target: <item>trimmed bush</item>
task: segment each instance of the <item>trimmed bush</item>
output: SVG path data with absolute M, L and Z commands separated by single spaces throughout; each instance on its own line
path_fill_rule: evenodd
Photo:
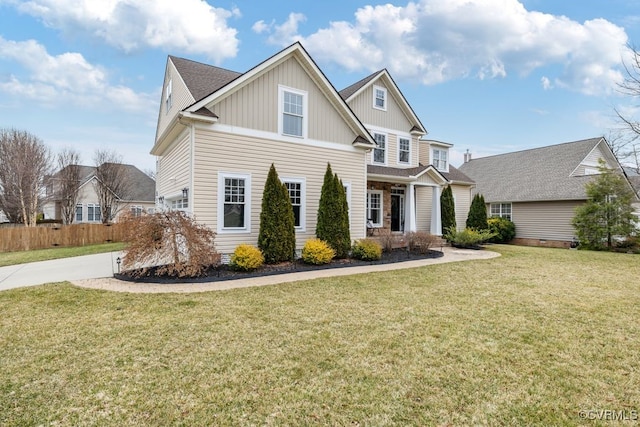
M 481 194 L 476 194 L 473 199 L 470 208 L 466 222 L 466 227 L 477 230 L 484 230 L 488 229 L 487 218 L 487 211 L 486 204 L 484 198 Z
M 490 239 L 490 242 L 497 243 L 506 243 L 510 241 L 514 238 L 516 233 L 516 229 L 515 224 L 511 221 L 505 218 L 498 217 L 494 217 L 487 220 L 488 224 L 488 230 L 496 235 Z
M 335 256 L 339 258 L 344 258 L 348 256 L 351 245 L 349 226 L 349 214 L 345 191 L 343 185 L 338 176 L 333 174 L 330 164 L 328 164 L 324 178 L 318 209 L 316 231 L 316 237 L 328 243 L 331 248 L 335 251 Z
M 495 234 L 486 230 L 476 230 L 468 228 L 458 232 L 455 228 L 451 228 L 447 231 L 446 238 L 453 246 L 463 248 L 479 248 L 479 245 L 487 241 L 496 235 Z
M 365 239 L 356 241 L 352 248 L 352 257 L 356 259 L 367 261 L 373 261 L 381 259 L 382 255 L 382 246 L 376 241 L 372 239 Z
M 274 164 L 270 168 L 263 192 L 262 207 L 260 218 L 260 227 L 258 239 L 258 246 L 262 252 L 266 263 L 273 264 L 285 261 L 293 261 L 295 253 L 295 236 L 294 215 L 287 187 L 279 179 Z
M 406 234 L 408 246 L 410 251 L 415 251 L 419 252 L 423 254 L 428 252 L 433 244 L 437 239 L 437 237 L 429 233 L 421 231 L 416 232 L 410 232 Z M 455 229 L 455 224 L 449 228 L 451 229 Z
M 330 263 L 335 256 L 335 251 L 325 242 L 319 239 L 311 239 L 306 242 L 302 251 L 302 258 L 305 263 L 319 265 Z
M 230 265 L 233 269 L 243 271 L 251 271 L 261 267 L 264 263 L 264 257 L 259 248 L 246 244 L 241 244 L 236 247 L 230 261 Z
M 452 227 L 456 227 L 455 209 L 455 205 L 452 191 L 451 186 L 447 186 L 443 191 L 440 198 L 441 206 L 441 220 L 442 230 L 447 230 Z

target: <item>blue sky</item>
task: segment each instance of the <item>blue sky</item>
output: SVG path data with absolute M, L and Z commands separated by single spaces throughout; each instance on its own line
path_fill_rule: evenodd
M 80 150 L 84 164 L 92 164 L 95 150 L 109 147 L 143 170 L 154 169 L 156 160 L 148 153 L 153 145 L 166 56 L 171 54 L 243 72 L 299 39 L 338 90 L 383 67 L 388 69 L 429 132 L 429 138 L 453 143 L 452 164 L 459 165 L 467 148 L 477 157 L 605 135 L 618 126 L 613 107 L 634 116 L 637 102 L 621 95 L 616 86 L 624 76 L 620 61 L 628 57 L 627 43 L 640 44 L 640 2 L 633 0 L 436 0 L 381 2 L 361 0 L 290 1 L 114 0 L 0 0 L 0 128 L 13 127 L 31 132 L 41 138 L 54 152 L 66 146 Z

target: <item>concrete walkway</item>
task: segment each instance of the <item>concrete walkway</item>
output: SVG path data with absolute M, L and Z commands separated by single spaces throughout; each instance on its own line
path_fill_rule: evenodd
M 264 286 L 310 279 L 341 276 L 365 273 L 386 271 L 419 267 L 435 264 L 493 258 L 501 255 L 498 253 L 486 250 L 467 250 L 445 247 L 443 257 L 388 264 L 359 266 L 291 273 L 261 277 L 202 283 L 181 283 L 171 284 L 149 283 L 139 283 L 123 281 L 111 278 L 77 280 L 69 279 L 76 286 L 88 288 L 121 292 L 140 293 L 179 293 L 202 292 L 259 286 Z
M 121 256 L 121 252 L 112 252 L 99 254 L 37 262 L 0 267 L 0 291 L 16 288 L 56 282 L 111 277 L 117 270 L 116 259 Z

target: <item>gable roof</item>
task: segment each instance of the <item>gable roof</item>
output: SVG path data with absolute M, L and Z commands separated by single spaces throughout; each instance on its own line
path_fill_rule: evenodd
M 487 203 L 498 202 L 552 201 L 561 200 L 586 200 L 585 184 L 594 178 L 594 175 L 578 176 L 571 174 L 600 143 L 605 150 L 609 150 L 605 138 L 599 137 L 498 155 L 475 159 L 461 165 L 459 169 L 475 181 L 477 193 L 482 194 Z
M 401 109 L 414 125 L 411 131 L 423 134 L 427 134 L 426 128 L 422 123 L 391 76 L 387 69 L 383 69 L 368 76 L 340 91 L 340 95 L 347 103 L 356 97 L 368 87 L 376 82 L 381 80 L 389 92 L 396 101 Z
M 175 67 L 196 102 L 204 98 L 232 81 L 242 75 L 241 73 L 187 59 L 169 55 L 169 58 Z

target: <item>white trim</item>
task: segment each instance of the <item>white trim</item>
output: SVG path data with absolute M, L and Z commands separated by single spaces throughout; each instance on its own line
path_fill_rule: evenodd
M 278 134 L 289 137 L 307 139 L 308 135 L 308 93 L 309 92 L 279 84 L 278 87 Z M 298 95 L 302 97 L 302 135 L 285 134 L 284 131 L 283 117 L 284 113 L 284 93 L 287 92 Z
M 171 109 L 173 104 L 172 93 L 172 79 L 170 75 L 166 86 L 165 87 L 165 97 L 164 101 L 165 105 L 165 114 L 168 114 Z
M 350 230 L 351 228 L 351 222 L 352 213 L 351 215 L 352 210 L 351 197 L 352 186 L 350 181 L 343 181 L 342 183 L 345 188 L 348 207 Z
M 272 132 L 258 130 L 217 123 L 213 125 L 199 124 L 195 125 L 200 129 L 208 130 L 263 139 L 276 140 L 276 141 L 310 146 L 320 148 L 351 152 L 360 152 L 364 149 L 370 150 L 373 147 L 355 147 L 351 144 L 343 144 L 332 142 L 310 139 L 305 139 L 297 137 L 292 137 Z
M 383 111 L 387 111 L 388 99 L 388 93 L 386 87 L 380 86 L 374 84 L 372 87 L 373 98 L 372 103 L 373 108 L 379 110 Z M 379 89 L 383 94 L 383 105 L 382 107 L 378 106 L 376 102 L 378 98 L 377 97 L 377 93 L 376 93 Z
M 220 234 L 229 234 L 250 233 L 252 220 L 251 213 L 251 173 L 245 173 L 223 172 L 222 171 L 218 173 L 217 221 L 217 232 Z M 243 227 L 224 227 L 225 182 L 225 178 L 245 179 L 244 206 L 244 217 L 245 223 Z
M 285 183 L 293 183 L 300 184 L 300 189 L 301 193 L 300 198 L 301 198 L 300 219 L 300 225 L 295 227 L 295 231 L 306 232 L 306 192 L 307 194 L 306 185 L 306 178 L 302 177 L 281 177 L 281 182 Z
M 504 218 L 508 219 L 513 222 L 513 203 L 511 202 L 491 202 L 493 203 L 489 203 L 489 218 L 498 216 L 496 217 Z M 508 205 L 509 209 L 508 218 L 505 217 L 506 213 L 507 212 L 503 212 L 503 205 Z M 499 213 L 496 215 L 494 215 L 493 210 L 494 205 L 499 207 Z
M 372 222 L 373 228 L 380 228 L 384 226 L 384 208 L 383 210 L 384 201 L 383 203 L 384 197 L 383 190 L 367 190 L 366 207 L 367 224 L 371 217 L 370 214 L 371 210 L 370 201 L 370 194 L 378 194 L 380 197 L 380 204 L 379 208 L 380 212 L 379 218 L 380 222 Z

